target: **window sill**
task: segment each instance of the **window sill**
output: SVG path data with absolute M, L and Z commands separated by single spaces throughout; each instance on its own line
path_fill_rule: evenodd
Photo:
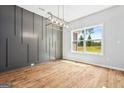
M 94 55 L 103 56 L 103 53 L 97 53 L 85 52 L 81 52 L 71 51 L 71 53 L 82 54 L 90 55 Z

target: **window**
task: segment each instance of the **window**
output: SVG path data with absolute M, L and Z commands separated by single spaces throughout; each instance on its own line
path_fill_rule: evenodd
M 103 44 L 102 40 L 103 42 L 102 37 L 103 29 L 103 25 L 96 25 L 98 26 L 87 27 L 83 29 L 72 31 L 72 50 L 73 52 L 82 53 L 87 53 L 98 54 L 102 54 L 102 42 Z

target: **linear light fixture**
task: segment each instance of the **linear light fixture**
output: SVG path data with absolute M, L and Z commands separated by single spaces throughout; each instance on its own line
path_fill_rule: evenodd
M 68 23 L 64 21 L 64 6 L 63 4 L 62 11 L 63 15 L 63 19 L 59 18 L 59 12 L 60 8 L 58 4 L 57 8 L 58 10 L 58 17 L 54 15 L 50 12 L 47 12 L 45 9 L 39 8 L 41 11 L 46 12 L 44 13 L 50 15 L 48 17 L 48 21 L 52 24 L 56 25 L 58 27 L 62 27 L 66 28 L 70 27 L 66 24 Z

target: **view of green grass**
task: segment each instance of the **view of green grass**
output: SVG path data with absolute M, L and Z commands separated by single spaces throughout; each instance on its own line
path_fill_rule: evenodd
M 101 47 L 99 46 L 87 46 L 86 49 L 87 52 L 100 53 L 101 53 Z M 84 51 L 83 48 L 84 47 L 78 46 L 77 49 L 78 52 L 83 52 Z
M 99 46 L 88 46 L 90 47 L 86 47 L 86 51 L 89 52 L 97 53 L 101 53 L 101 47 Z

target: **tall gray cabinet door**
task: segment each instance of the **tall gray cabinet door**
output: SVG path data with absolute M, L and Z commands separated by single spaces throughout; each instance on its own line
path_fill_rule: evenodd
M 62 33 L 64 32 L 60 31 L 60 44 L 59 42 L 60 48 L 60 59 L 62 59 L 63 54 L 62 50 L 63 52 L 63 42 L 62 44 L 63 41 L 62 36 L 63 38 L 62 34 L 63 35 Z
M 37 46 L 37 37 L 38 36 L 34 35 L 34 17 L 33 13 L 29 12 L 30 11 L 23 10 L 23 43 L 26 44 L 27 44 L 27 61 L 29 64 L 36 61 L 37 59 L 36 54 L 37 56 L 37 48 L 36 50 Z
M 48 32 L 47 42 L 48 52 L 49 60 L 52 60 L 52 31 L 51 27 L 52 27 L 51 24 L 48 28 L 47 32 Z
M 48 35 L 49 37 L 48 28 L 46 27 L 47 21 L 45 17 L 43 20 L 44 24 L 43 22 L 43 54 L 42 54 L 44 62 L 49 60 L 49 39 Z
M 0 44 L 1 42 L 0 47 L 0 53 L 1 51 L 0 55 L 1 53 L 0 57 L 0 61 L 1 59 L 0 64 L 0 71 L 3 71 L 7 69 L 8 67 L 8 61 L 9 63 L 8 55 L 9 57 L 8 52 L 8 42 L 9 38 L 13 36 L 14 34 L 14 6 L 7 6 L 3 5 L 5 6 L 0 6 Z
M 44 62 L 45 58 L 44 57 L 45 50 L 44 41 L 44 30 L 43 32 L 44 28 L 44 21 L 43 17 L 40 17 L 39 21 L 40 19 L 40 29 L 41 27 L 39 34 L 39 62 Z
M 33 41 L 29 42 L 29 62 L 32 63 L 37 63 L 37 41 L 38 35 L 36 34 L 35 25 L 35 18 L 38 17 L 34 15 L 36 14 L 31 13 L 31 16 L 30 16 L 32 19 L 33 20 L 29 22 L 31 22 L 30 26 L 31 24 L 33 28 L 32 30 L 33 32 L 32 36 L 33 35 L 32 39 L 31 40 Z M 31 20 L 31 19 L 30 18 L 30 20 Z
M 63 45 L 62 41 L 63 42 L 62 36 L 63 38 L 62 34 L 63 36 L 62 31 L 60 31 L 60 58 L 61 60 L 63 53 L 62 55 L 63 51 L 62 53 Z
M 0 41 L 0 72 L 5 71 L 8 65 L 7 66 L 7 62 L 6 57 L 7 57 L 6 54 L 7 56 L 6 51 L 6 39 L 1 38 Z
M 27 55 L 26 50 L 26 45 L 25 45 L 21 43 L 22 27 L 22 9 L 16 6 L 14 6 L 14 32 L 13 37 L 8 38 L 8 62 L 9 60 L 8 65 L 8 69 L 12 69 L 24 66 L 28 65 L 27 64 L 27 58 L 25 57 L 27 57 L 26 53 Z
M 50 38 L 51 40 L 50 35 L 51 35 L 50 30 L 48 26 L 47 25 L 45 31 L 46 35 L 45 45 L 46 47 L 46 60 L 50 60 L 50 40 L 51 42 Z M 47 24 L 47 20 L 46 23 Z
M 0 36 L 1 38 L 5 38 L 12 37 L 14 34 L 14 6 L 10 6 L 12 5 L 8 6 L 3 5 L 1 6 L 0 7 Z
M 1 54 L 2 56 L 1 47 L 1 37 L 0 39 L 0 73 L 2 70 L 1 66 L 2 67 Z
M 50 55 L 52 60 L 56 59 L 56 52 L 55 54 L 56 50 L 55 52 L 56 45 L 55 47 L 56 39 L 56 35 L 55 37 L 56 33 L 55 35 L 56 30 L 52 29 L 51 32 L 51 51 Z
M 57 31 L 57 35 L 56 46 L 56 59 L 58 59 L 62 58 L 62 44 L 61 46 L 62 40 L 62 32 L 61 31 Z
M 36 38 L 37 40 L 36 41 L 37 41 L 37 43 L 36 46 L 37 48 L 36 49 L 37 50 L 37 53 L 36 56 L 37 56 L 37 62 L 41 62 L 42 59 L 41 59 L 41 53 L 43 52 L 41 51 L 42 46 L 43 45 L 41 41 L 42 41 L 42 28 L 43 26 L 42 26 L 42 17 L 38 15 L 36 15 L 36 14 L 34 15 L 34 34 L 35 34 L 35 36 L 37 36 L 37 38 Z M 41 60 L 40 60 L 41 59 Z
M 30 45 L 31 44 L 33 39 L 34 39 L 33 36 L 33 13 L 32 13 L 28 11 L 23 9 L 23 24 L 22 24 L 23 26 L 22 30 L 23 28 L 22 38 L 23 36 L 23 43 L 25 44 L 29 44 Z
M 8 69 L 14 69 L 20 67 L 26 66 L 27 65 L 27 61 L 26 56 L 27 58 L 26 51 L 26 46 L 20 43 L 18 39 L 15 37 L 14 37 L 8 40 L 8 61 L 9 59 L 8 65 Z
M 16 6 L 15 8 L 15 12 L 16 10 L 14 21 L 15 19 L 15 25 L 14 29 L 15 29 L 14 33 L 14 37 L 15 35 L 16 37 L 19 41 L 21 44 L 22 42 L 22 34 L 23 30 L 22 25 L 22 21 L 23 17 L 22 19 L 23 15 L 22 16 L 23 12 L 23 9 L 19 7 Z

